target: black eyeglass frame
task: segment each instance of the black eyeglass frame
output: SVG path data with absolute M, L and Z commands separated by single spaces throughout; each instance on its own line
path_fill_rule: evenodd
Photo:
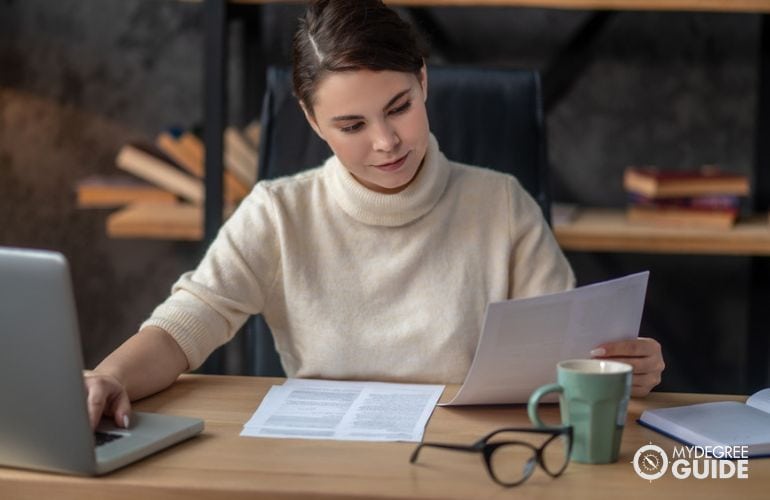
M 470 445 L 463 445 L 448 443 L 422 442 L 415 449 L 410 458 L 410 463 L 416 463 L 420 450 L 424 447 L 432 447 L 467 452 L 475 452 L 482 453 L 488 474 L 497 483 L 505 487 L 519 486 L 533 474 L 534 466 L 529 469 L 520 480 L 513 482 L 507 482 L 500 479 L 494 472 L 491 462 L 492 455 L 499 447 L 513 444 L 525 446 L 533 451 L 538 465 L 550 476 L 555 478 L 561 475 L 567 467 L 570 461 L 573 439 L 573 429 L 570 425 L 565 427 L 529 428 L 502 428 L 491 432 Z M 543 451 L 555 438 L 566 434 L 568 438 L 567 457 L 562 468 L 555 472 L 548 469 L 543 460 Z M 512 440 L 489 443 L 487 441 L 496 435 L 505 432 L 548 434 L 552 436 L 537 448 L 527 442 Z

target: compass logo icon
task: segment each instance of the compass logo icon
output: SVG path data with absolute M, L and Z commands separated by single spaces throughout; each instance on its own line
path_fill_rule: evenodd
M 666 452 L 658 446 L 650 443 L 639 448 L 635 454 L 632 462 L 635 472 L 642 478 L 651 481 L 655 480 L 663 476 L 668 468 L 669 462 Z

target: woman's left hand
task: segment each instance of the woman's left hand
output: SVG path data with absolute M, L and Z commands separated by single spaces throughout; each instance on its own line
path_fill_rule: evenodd
M 665 367 L 660 344 L 652 338 L 641 337 L 631 340 L 605 343 L 598 346 L 590 352 L 593 359 L 603 359 L 624 362 L 629 364 L 633 367 L 632 388 L 632 397 L 644 397 L 656 386 L 661 382 L 661 375 Z

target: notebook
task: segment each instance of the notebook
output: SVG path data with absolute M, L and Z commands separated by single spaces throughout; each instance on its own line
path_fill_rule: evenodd
M 99 475 L 123 466 L 200 433 L 203 428 L 203 420 L 193 418 L 134 412 L 129 430 L 115 427 L 105 419 L 97 430 L 101 439 L 108 434 L 106 443 L 96 446 L 96 436 L 89 424 L 82 372 L 83 366 L 75 304 L 67 261 L 64 256 L 56 252 L 7 248 L 0 247 L 0 465 L 83 475 Z
M 749 397 L 745 403 L 734 401 L 715 402 L 648 410 L 644 411 L 638 421 L 643 425 L 688 445 L 705 447 L 710 446 L 747 446 L 748 457 L 770 456 L 770 388 L 759 391 Z

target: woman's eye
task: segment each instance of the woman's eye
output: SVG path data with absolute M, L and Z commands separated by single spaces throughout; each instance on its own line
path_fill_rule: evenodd
M 340 128 L 341 131 L 345 133 L 351 133 L 356 132 L 362 128 L 363 126 L 363 122 L 357 122 L 357 123 L 344 127 Z
M 411 101 L 406 101 L 405 103 L 391 110 L 389 114 L 394 115 L 402 113 L 409 109 L 411 105 Z

